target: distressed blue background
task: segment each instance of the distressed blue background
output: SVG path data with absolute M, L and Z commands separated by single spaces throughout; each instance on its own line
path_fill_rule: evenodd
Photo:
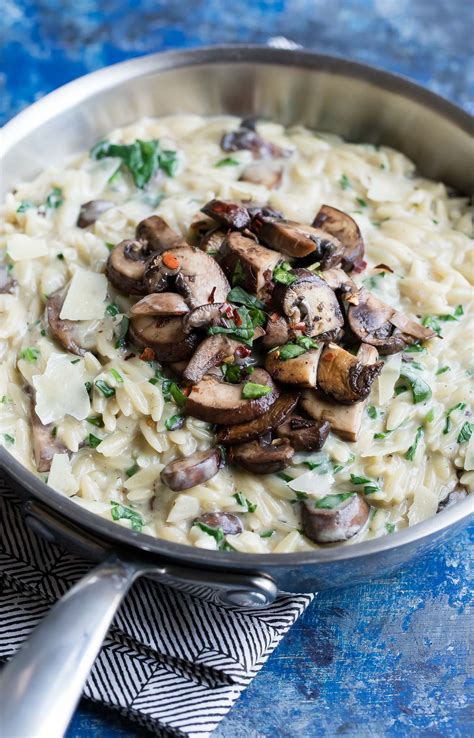
M 364 586 L 322 594 L 301 619 L 216 732 L 215 738 L 374 736 L 463 737 L 474 733 L 474 716 L 469 711 L 469 674 L 474 673 L 469 658 L 469 638 L 472 633 L 472 529 L 389 579 L 380 579 Z M 474 110 L 473 13 L 471 3 L 460 0 L 257 0 L 162 2 L 154 0 L 3 0 L 0 21 L 0 123 L 5 121 L 29 103 L 71 79 L 108 64 L 162 49 L 234 42 L 266 42 L 269 37 L 282 35 L 317 51 L 344 56 L 404 74 L 470 110 Z M 148 735 L 122 718 L 82 702 L 69 729 L 67 738 L 131 738 Z

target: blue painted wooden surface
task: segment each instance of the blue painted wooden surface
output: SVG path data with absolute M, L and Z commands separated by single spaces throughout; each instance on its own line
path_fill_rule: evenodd
M 355 736 L 411 736 L 460 738 L 474 733 L 474 715 L 468 711 L 472 693 L 473 663 L 469 659 L 469 640 L 473 630 L 472 607 L 472 528 L 390 579 L 382 578 L 364 586 L 321 594 L 291 632 L 215 733 L 216 738 Z M 472 111 L 474 107 L 474 83 L 472 6 L 463 0 L 237 0 L 194 0 L 169 2 L 157 0 L 4 0 L 0 14 L 0 123 L 53 88 L 94 69 L 138 55 L 169 48 L 238 42 L 266 42 L 269 37 L 282 35 L 317 51 L 345 56 L 409 76 Z M 118 715 L 82 702 L 69 729 L 67 738 L 134 738 L 149 735 Z

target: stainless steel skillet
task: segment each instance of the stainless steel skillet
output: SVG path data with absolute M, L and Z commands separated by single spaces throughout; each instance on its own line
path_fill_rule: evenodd
M 362 65 L 311 53 L 254 47 L 219 47 L 155 55 L 117 65 L 75 81 L 41 100 L 7 124 L 2 133 L 1 194 L 51 163 L 59 164 L 67 155 L 87 148 L 110 129 L 129 124 L 141 116 L 174 113 L 261 115 L 286 124 L 298 123 L 340 134 L 351 140 L 391 145 L 410 156 L 424 175 L 442 180 L 462 192 L 474 192 L 474 123 L 465 112 L 408 81 Z M 0 463 L 25 501 L 24 514 L 30 525 L 43 535 L 101 563 L 56 606 L 12 663 L 1 672 L 1 725 L 7 736 L 54 738 L 63 734 L 99 647 L 118 606 L 135 578 L 144 574 L 199 593 L 204 586 L 212 589 L 222 602 L 239 606 L 266 606 L 280 590 L 311 591 L 353 583 L 390 571 L 455 533 L 473 514 L 474 498 L 469 498 L 431 519 L 395 535 L 355 545 L 305 553 L 281 555 L 252 555 L 210 552 L 150 538 L 94 516 L 47 487 L 0 448 Z

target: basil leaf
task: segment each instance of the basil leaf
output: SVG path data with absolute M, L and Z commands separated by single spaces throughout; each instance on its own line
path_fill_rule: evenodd
M 420 425 L 417 429 L 414 441 L 405 454 L 405 459 L 412 461 L 414 460 L 420 441 L 424 434 L 424 429 Z
M 363 198 L 359 197 L 357 197 L 356 200 L 361 207 L 367 207 L 367 203 Z
M 263 538 L 271 538 L 275 531 L 273 530 L 269 530 L 261 533 L 260 532 L 260 537 Z
M 87 418 L 87 422 L 97 427 L 102 428 L 104 427 L 104 423 L 102 417 L 103 416 L 92 416 Z
M 443 366 L 436 371 L 436 376 L 442 375 L 443 374 L 451 370 L 449 366 Z
M 134 464 L 126 470 L 125 471 L 126 476 L 129 478 L 136 474 L 139 470 L 139 468 L 138 464 Z
M 464 410 L 467 403 L 461 402 L 447 410 L 445 425 L 443 429 L 443 434 L 448 434 L 452 427 L 452 423 L 451 416 L 452 413 L 458 410 Z
M 339 506 L 343 502 L 356 494 L 353 492 L 349 492 L 333 495 L 328 495 L 318 500 L 314 503 L 314 507 L 318 509 L 333 509 Z
M 404 349 L 404 353 L 426 353 L 427 349 L 422 346 L 419 344 L 414 344 Z
M 105 313 L 111 316 L 115 316 L 120 313 L 120 311 L 118 307 L 114 304 L 111 304 L 106 307 Z
M 186 403 L 187 398 L 186 397 L 180 388 L 175 382 L 171 382 L 169 386 L 169 392 L 171 396 L 175 402 L 179 407 L 183 407 Z
M 372 405 L 369 405 L 367 408 L 367 413 L 371 419 L 376 419 L 378 415 L 377 409 Z
M 250 314 L 246 307 L 242 306 L 236 310 L 240 320 L 240 325 L 238 325 L 234 319 L 224 319 L 226 324 L 225 326 L 211 326 L 208 330 L 208 335 L 222 334 L 226 334 L 240 341 L 250 347 L 252 346 L 254 331 L 254 325 Z
M 123 164 L 131 173 L 136 186 L 141 189 L 147 184 L 160 167 L 169 176 L 173 176 L 175 172 L 177 163 L 175 151 L 160 151 L 158 140 L 144 141 L 137 138 L 133 144 L 113 144 L 107 141 L 101 141 L 89 152 L 92 158 L 97 160 L 107 157 L 116 157 L 121 159 Z
M 257 383 L 248 382 L 243 386 L 241 395 L 243 399 L 257 399 L 267 395 L 273 390 L 270 386 L 266 385 L 257 384 Z
M 240 164 L 241 163 L 237 160 L 231 157 L 226 157 L 217 162 L 214 166 L 216 168 L 224 167 L 229 166 L 235 166 Z
M 467 443 L 470 439 L 474 430 L 474 424 L 466 421 L 463 425 L 458 435 L 457 439 L 457 443 L 462 444 Z
M 250 294 L 240 286 L 234 286 L 227 296 L 227 301 L 244 305 L 247 307 L 252 308 L 265 309 L 265 304 L 260 300 L 256 297 Z
M 341 189 L 345 191 L 346 190 L 351 187 L 350 182 L 346 174 L 342 174 L 341 178 L 340 178 L 339 182 Z
M 301 501 L 305 500 L 309 498 L 309 496 L 306 492 L 298 491 L 294 491 L 296 499 L 297 500 Z
M 245 511 L 251 513 L 255 512 L 257 508 L 256 504 L 251 502 L 244 496 L 242 492 L 236 492 L 233 496 L 241 507 L 245 508 Z
M 159 168 L 165 172 L 169 177 L 173 177 L 176 173 L 177 168 L 178 164 L 177 156 L 177 152 L 173 150 L 163 150 L 159 155 Z M 161 201 L 162 198 L 161 193 L 159 196 Z
M 432 395 L 432 391 L 428 384 L 421 378 L 415 375 L 411 372 L 409 367 L 403 367 L 399 376 L 408 382 L 411 390 L 414 404 L 417 404 L 426 400 L 430 399 Z
M 111 502 L 111 515 L 113 520 L 116 521 L 122 519 L 127 519 L 131 521 L 131 526 L 133 530 L 137 531 L 141 531 L 144 524 L 143 520 L 139 513 L 116 502 Z
M 179 415 L 174 415 L 169 418 L 165 421 L 165 428 L 169 431 L 177 430 L 183 427 L 184 421 L 184 416 L 177 414 Z
M 64 201 L 62 189 L 58 187 L 54 187 L 47 197 L 45 205 L 49 209 L 56 209 L 62 205 Z
M 30 363 L 35 363 L 40 355 L 40 351 L 33 347 L 27 347 L 21 352 L 20 357 Z
M 122 384 L 124 381 L 122 376 L 116 369 L 112 368 L 108 370 L 111 375 L 117 382 L 117 383 Z
M 374 480 L 360 476 L 352 474 L 350 475 L 351 483 L 355 485 L 355 486 L 364 485 L 364 489 L 363 490 L 364 494 L 371 494 L 376 493 L 381 491 L 379 484 Z
M 224 543 L 225 535 L 223 529 L 220 527 L 213 527 L 199 521 L 194 521 L 193 525 L 197 526 L 199 528 L 206 533 L 215 539 L 217 544 L 220 549 Z
M 455 310 L 453 314 L 449 314 L 441 315 L 438 316 L 438 320 L 446 322 L 451 321 L 455 321 L 459 320 L 460 317 L 464 315 L 463 305 L 458 305 Z
M 5 442 L 7 445 L 13 445 L 15 442 L 15 438 L 11 435 L 7 433 L 4 434 L 4 438 Z
M 104 440 L 99 438 L 93 434 L 89 434 L 87 439 L 87 443 L 91 448 L 95 448 Z
M 441 335 L 441 327 L 438 321 L 435 317 L 431 316 L 425 316 L 421 322 L 423 326 L 430 328 L 439 336 Z
M 237 364 L 221 364 L 221 370 L 227 382 L 236 384 L 242 380 L 243 376 L 247 376 L 247 369 L 252 367 L 242 367 Z
M 105 381 L 101 380 L 96 380 L 95 385 L 100 392 L 107 398 L 111 397 L 116 394 L 115 393 L 115 389 L 111 387 Z
M 272 278 L 274 282 L 277 282 L 285 285 L 289 285 L 296 281 L 297 277 L 291 273 L 292 266 L 287 262 L 283 262 L 275 267 Z
M 278 351 L 279 353 L 279 357 L 282 361 L 286 361 L 297 357 L 305 353 L 306 353 L 306 349 L 293 343 L 288 343 L 280 348 Z

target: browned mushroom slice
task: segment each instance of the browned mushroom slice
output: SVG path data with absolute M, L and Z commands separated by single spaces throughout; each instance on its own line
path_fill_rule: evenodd
M 147 246 L 150 251 L 161 253 L 165 251 L 185 244 L 183 237 L 175 230 L 160 216 L 156 215 L 151 215 L 137 224 L 136 231 L 136 238 Z
M 370 509 L 363 495 L 354 493 L 349 495 L 332 495 L 319 500 L 308 500 L 302 503 L 302 522 L 304 534 L 311 540 L 319 544 L 332 543 L 348 540 L 361 531 L 367 525 Z
M 261 443 L 258 439 L 254 441 L 231 447 L 228 454 L 228 459 L 230 463 L 236 464 L 246 470 L 255 474 L 269 474 L 278 472 L 290 465 L 295 450 L 286 442 L 275 444 L 269 444 Z
M 327 395 L 344 404 L 352 404 L 364 399 L 370 394 L 371 386 L 382 370 L 383 362 L 377 362 L 371 365 L 364 365 L 353 355 L 336 344 L 331 343 L 323 349 L 318 365 L 317 378 L 319 388 Z
M 76 355 L 81 356 L 95 347 L 97 321 L 73 321 L 60 318 L 61 309 L 66 296 L 67 290 L 63 289 L 55 293 L 48 298 L 46 302 L 45 313 L 53 337 L 68 351 Z
M 216 199 L 215 198 L 202 207 L 201 211 L 219 223 L 227 228 L 241 230 L 248 227 L 250 223 L 250 216 L 247 209 L 243 206 L 230 202 Z
M 32 398 L 30 410 L 33 451 L 37 472 L 46 472 L 50 470 L 51 465 L 54 454 L 67 453 L 67 448 L 63 443 L 53 435 L 54 424 L 52 423 L 46 425 L 42 424 L 34 408 L 35 404 Z
M 467 497 L 467 490 L 463 487 L 459 485 L 449 492 L 438 504 L 437 513 L 454 505 Z
M 131 315 L 145 315 L 168 316 L 175 316 L 184 315 L 189 312 L 189 308 L 182 296 L 175 293 L 161 292 L 163 293 L 154 293 L 147 295 L 137 302 L 131 309 Z
M 221 140 L 221 148 L 227 152 L 234 152 L 240 150 L 247 150 L 251 151 L 254 159 L 288 157 L 292 152 L 277 145 L 263 139 L 255 130 L 255 121 L 244 120 L 237 130 L 224 134 Z
M 268 189 L 276 189 L 281 185 L 283 173 L 283 168 L 281 163 L 269 160 L 252 163 L 246 166 L 239 179 L 248 182 L 266 187 Z
M 319 421 L 298 416 L 291 416 L 277 428 L 277 436 L 287 440 L 296 451 L 319 451 L 324 445 L 330 432 L 330 424 L 326 421 Z
M 186 383 L 194 385 L 200 381 L 210 368 L 217 366 L 222 363 L 225 358 L 234 355 L 237 349 L 243 347 L 243 344 L 222 334 L 210 336 L 203 340 L 197 348 L 183 373 L 183 378 Z
M 212 528 L 220 528 L 225 535 L 236 535 L 242 532 L 243 528 L 240 519 L 235 514 L 217 511 L 203 514 L 194 520 L 194 524 L 201 523 Z
M 280 300 L 282 311 L 287 317 L 291 326 L 301 326 L 301 330 L 308 336 L 313 337 L 317 336 L 330 338 L 334 331 L 338 334 L 344 323 L 343 316 L 336 295 L 323 279 L 307 270 L 299 269 L 293 272 L 297 277 L 297 281 L 286 287 L 278 285 L 274 292 L 275 300 Z
M 363 287 L 358 293 L 357 298 L 349 306 L 347 315 L 350 328 L 357 337 L 364 342 L 377 347 L 382 355 L 392 354 L 402 350 L 417 340 L 427 340 L 436 336 L 434 331 L 419 324 L 415 321 L 410 320 L 390 306 L 380 300 Z
M 347 214 L 337 209 L 327 205 L 323 205 L 313 221 L 313 226 L 326 232 L 332 236 L 337 238 L 342 244 L 344 249 L 341 265 L 344 270 L 348 272 L 352 270 L 355 264 L 363 259 L 364 253 L 364 245 L 360 230 L 357 224 L 353 218 Z
M 287 321 L 282 316 L 270 316 L 265 328 L 266 333 L 262 340 L 261 344 L 264 349 L 268 351 L 279 346 L 286 344 L 289 340 L 289 330 Z
M 111 201 L 100 199 L 95 200 L 89 201 L 81 205 L 79 215 L 77 221 L 77 226 L 80 228 L 86 228 L 94 223 L 105 212 L 115 206 Z
M 108 278 L 117 289 L 126 294 L 136 295 L 146 294 L 147 290 L 143 280 L 145 271 L 145 266 L 149 253 L 147 249 L 141 242 L 130 240 L 124 240 L 115 247 L 109 256 L 106 268 L 106 274 Z
M 278 349 L 267 354 L 265 361 L 265 367 L 275 380 L 285 384 L 291 384 L 306 387 L 316 387 L 317 381 L 318 368 L 322 347 L 315 349 L 311 349 L 300 355 L 286 360 L 280 359 L 280 353 Z
M 327 269 L 340 263 L 343 252 L 342 246 L 337 239 L 324 231 L 305 224 L 291 221 L 278 221 L 256 216 L 252 219 L 251 227 L 258 237 L 264 241 L 268 246 L 291 257 L 300 258 L 311 255 L 315 262 L 320 262 L 321 269 Z
M 328 421 L 333 432 L 345 440 L 355 442 L 358 436 L 365 411 L 367 400 L 350 405 L 339 404 L 328 398 L 316 390 L 305 390 L 302 396 L 301 404 L 306 413 L 317 421 Z M 372 365 L 378 360 L 378 353 L 375 348 L 366 344 L 362 344 L 358 351 L 357 358 L 362 364 Z
M 276 400 L 280 393 L 269 374 L 264 369 L 256 368 L 251 377 L 252 383 L 266 386 L 272 388 L 269 393 L 257 399 L 243 399 L 242 390 L 246 382 L 235 384 L 227 383 L 220 375 L 209 373 L 197 384 L 193 386 L 188 398 L 184 409 L 187 414 L 205 421 L 222 425 L 234 425 L 252 420 L 266 412 Z
M 153 348 L 157 361 L 179 361 L 189 358 L 193 353 L 200 338 L 195 334 L 184 334 L 181 317 L 161 317 L 145 315 L 131 317 L 129 328 L 129 336 L 132 342 L 139 348 Z
M 174 491 L 181 491 L 204 483 L 216 475 L 219 470 L 221 461 L 221 453 L 219 447 L 215 447 L 211 449 L 196 452 L 185 458 L 177 459 L 167 464 L 162 470 L 160 475 L 162 483 Z
M 226 303 L 218 302 L 220 303 L 212 303 L 199 306 L 188 313 L 183 320 L 183 327 L 186 333 L 198 328 L 204 328 L 210 325 L 222 317 L 223 311 L 225 309 Z
M 228 235 L 221 248 L 221 260 L 222 266 L 231 282 L 238 273 L 243 287 L 250 292 L 259 294 L 271 280 L 274 269 L 281 259 L 281 255 L 257 243 L 253 239 L 245 237 L 239 233 L 234 232 Z
M 320 272 L 321 278 L 330 286 L 333 291 L 338 291 L 347 296 L 346 299 L 350 300 L 350 297 L 358 293 L 359 289 L 355 283 L 344 270 L 338 267 L 334 267 Z
M 228 427 L 222 427 L 217 432 L 216 440 L 219 444 L 228 445 L 233 445 L 247 442 L 261 437 L 278 427 L 293 410 L 297 403 L 299 398 L 299 393 L 295 392 L 283 392 L 270 408 L 263 414 L 251 421 Z
M 204 233 L 200 239 L 198 244 L 198 248 L 211 256 L 216 257 L 220 257 L 220 250 L 227 235 L 225 231 L 218 228 L 214 228 Z

